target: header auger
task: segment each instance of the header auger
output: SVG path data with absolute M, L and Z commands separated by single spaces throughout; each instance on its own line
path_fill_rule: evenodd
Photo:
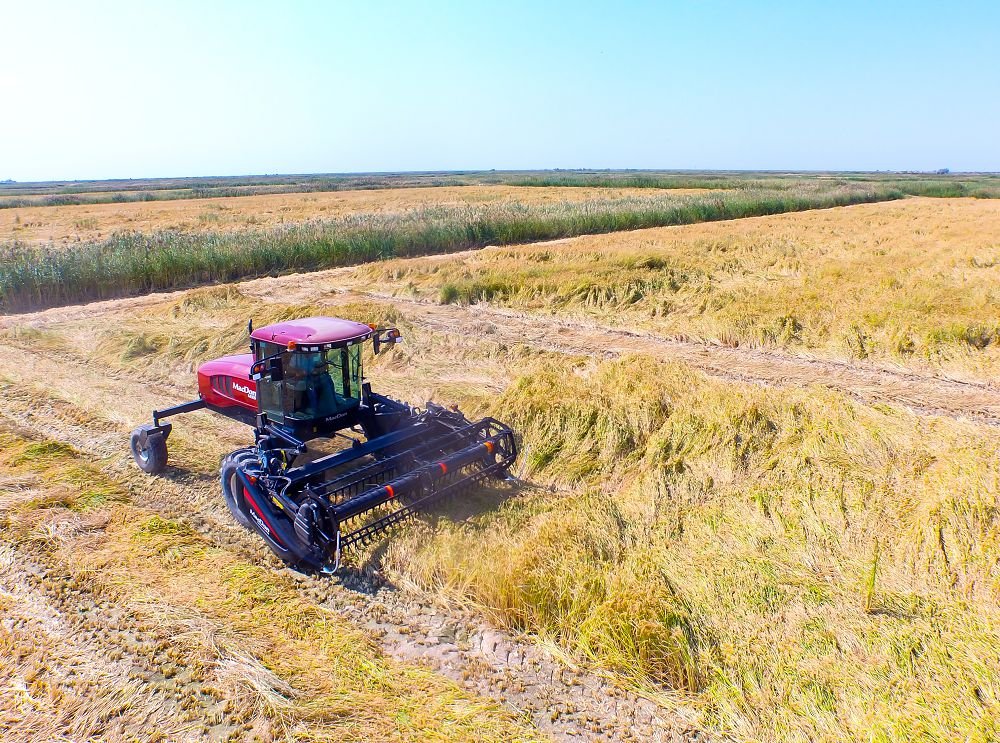
M 250 330 L 251 352 L 206 362 L 198 368 L 198 399 L 152 413 L 153 421 L 132 432 L 131 449 L 137 465 L 148 474 L 162 471 L 167 460 L 168 417 L 200 409 L 211 410 L 254 427 L 254 444 L 226 455 L 221 464 L 221 484 L 225 503 L 239 523 L 259 534 L 274 553 L 297 570 L 331 572 L 338 568 L 342 549 L 371 541 L 390 527 L 445 496 L 461 494 L 486 478 L 504 478 L 518 454 L 512 429 L 490 417 L 473 423 L 459 412 L 429 403 L 424 411 L 373 392 L 362 374 L 362 345 L 370 339 L 376 353 L 402 339 L 396 328 L 371 326 L 337 318 L 312 317 Z M 349 448 L 317 457 L 306 443 L 336 436 L 351 440 Z M 344 434 L 345 429 L 364 436 L 356 438 Z

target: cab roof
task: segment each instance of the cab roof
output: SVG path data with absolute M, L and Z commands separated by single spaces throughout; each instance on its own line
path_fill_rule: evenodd
M 337 344 L 365 338 L 373 332 L 370 326 L 352 321 L 333 317 L 311 317 L 277 323 L 256 329 L 251 334 L 252 339 L 285 345 L 294 341 L 297 345 L 318 344 Z

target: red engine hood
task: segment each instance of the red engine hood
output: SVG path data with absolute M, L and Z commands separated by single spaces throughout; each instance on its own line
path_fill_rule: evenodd
M 257 411 L 257 401 L 256 382 L 250 379 L 250 371 L 254 358 L 251 353 L 228 356 L 200 364 L 197 372 L 199 393 L 202 399 L 210 405 L 223 408 L 237 406 L 253 411 Z
M 222 357 L 211 361 L 205 362 L 198 367 L 198 375 L 224 375 L 249 380 L 250 376 L 250 369 L 254 359 L 253 354 L 247 353 Z

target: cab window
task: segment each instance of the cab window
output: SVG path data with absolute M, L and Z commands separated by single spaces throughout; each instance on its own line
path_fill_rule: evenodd
M 261 411 L 267 414 L 273 420 L 280 421 L 284 415 L 281 396 L 281 382 L 272 382 L 266 379 L 260 379 L 257 384 L 258 404 Z M 255 355 L 255 360 L 260 360 L 281 352 L 285 349 L 277 344 L 260 341 L 256 344 Z
M 262 411 L 284 419 L 305 420 L 327 417 L 357 406 L 361 398 L 361 342 L 346 347 L 330 349 L 318 352 L 285 351 L 282 355 L 284 378 L 281 382 L 263 381 L 257 388 Z M 281 351 L 281 347 L 271 343 L 260 343 L 258 359 Z

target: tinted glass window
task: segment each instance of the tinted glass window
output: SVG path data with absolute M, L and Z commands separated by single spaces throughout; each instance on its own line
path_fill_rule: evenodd
M 271 419 L 280 422 L 283 416 L 281 393 L 281 382 L 271 382 L 265 379 L 260 379 L 257 384 L 259 410 L 268 414 Z M 278 344 L 263 342 L 258 342 L 255 353 L 255 360 L 260 360 L 283 350 Z
M 293 352 L 283 355 L 284 367 L 283 399 L 286 418 L 309 419 L 325 417 L 357 406 L 361 396 L 360 381 L 361 368 L 360 359 L 360 343 L 351 347 L 333 349 L 321 352 Z

